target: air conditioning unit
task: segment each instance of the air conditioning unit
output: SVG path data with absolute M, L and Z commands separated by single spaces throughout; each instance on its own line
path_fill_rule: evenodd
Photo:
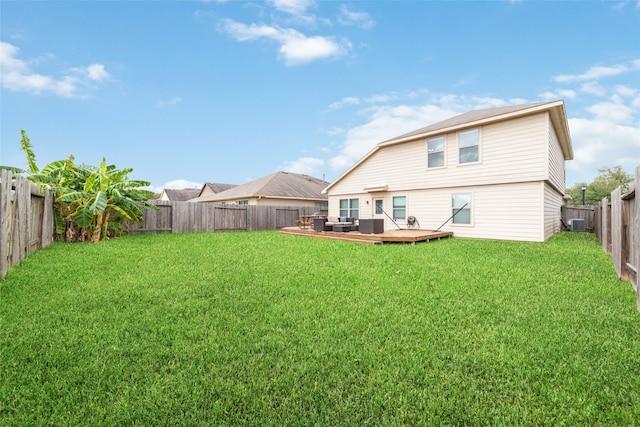
M 568 219 L 567 224 L 570 232 L 571 231 L 578 232 L 582 232 L 586 231 L 586 224 L 585 219 L 575 218 L 573 219 Z

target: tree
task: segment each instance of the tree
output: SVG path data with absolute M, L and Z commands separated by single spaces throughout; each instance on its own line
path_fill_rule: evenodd
M 616 188 L 621 187 L 623 193 L 629 191 L 629 186 L 634 180 L 633 176 L 623 171 L 621 166 L 615 166 L 612 168 L 599 168 L 599 174 L 592 183 L 580 182 L 568 189 L 567 192 L 572 198 L 568 203 L 572 205 L 582 205 L 582 187 L 586 188 L 584 193 L 586 205 L 595 205 L 601 201 L 606 197 L 610 200 L 611 194 Z
M 156 208 L 153 204 L 148 201 L 148 197 L 154 193 L 139 189 L 150 184 L 146 181 L 130 180 L 126 176 L 134 170 L 130 168 L 118 169 L 113 165 L 108 166 L 104 158 L 99 167 L 93 171 L 85 167 L 85 172 L 93 172 L 86 178 L 83 189 L 79 191 L 70 191 L 58 198 L 61 202 L 69 204 L 71 208 L 68 218 L 72 219 L 74 224 L 83 230 L 82 238 L 86 235 L 91 241 L 96 242 L 122 233 L 124 229 L 123 224 L 127 222 L 140 222 L 143 217 L 142 208 Z
M 118 169 L 113 165 L 107 165 L 104 157 L 99 167 L 75 164 L 74 156 L 70 156 L 65 160 L 59 160 L 50 163 L 40 170 L 37 165 L 34 151 L 26 132 L 22 130 L 21 149 L 25 152 L 29 169 L 27 179 L 43 188 L 47 188 L 54 193 L 54 210 L 56 222 L 56 235 L 61 239 L 67 241 L 83 241 L 87 238 L 95 242 L 119 235 L 125 231 L 126 222 L 140 222 L 143 218 L 143 209 L 149 208 L 158 209 L 147 198 L 154 193 L 141 189 L 151 183 L 145 181 L 128 179 L 128 174 L 134 171 L 130 168 Z

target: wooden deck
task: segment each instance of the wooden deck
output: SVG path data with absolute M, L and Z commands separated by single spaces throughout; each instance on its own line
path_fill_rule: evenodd
M 348 241 L 371 244 L 398 243 L 409 243 L 414 244 L 417 242 L 427 242 L 431 240 L 438 240 L 453 236 L 452 232 L 424 230 L 405 229 L 397 230 L 386 230 L 380 234 L 362 234 L 357 231 L 348 232 L 316 231 L 312 228 L 288 227 L 283 227 L 279 233 L 283 234 Z

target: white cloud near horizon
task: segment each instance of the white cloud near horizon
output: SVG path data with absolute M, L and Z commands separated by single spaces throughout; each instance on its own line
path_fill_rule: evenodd
M 183 179 L 178 179 L 167 182 L 163 185 L 159 186 L 151 186 L 147 187 L 148 190 L 158 194 L 162 192 L 165 189 L 201 189 L 205 183 L 200 183 L 187 180 Z
M 310 157 L 301 157 L 294 161 L 285 162 L 280 168 L 283 171 L 294 173 L 303 174 L 316 177 L 320 174 L 325 164 L 324 160 L 318 158 Z
M 329 163 L 333 170 L 345 170 L 351 166 L 358 160 L 375 147 L 375 145 L 383 141 L 455 115 L 457 112 L 441 106 L 433 105 L 412 106 L 408 105 L 400 105 L 396 106 L 383 106 L 371 110 L 366 123 L 347 130 L 344 143 L 338 154 L 330 159 Z
M 39 63 L 41 59 L 30 61 L 19 59 L 20 49 L 12 44 L 0 41 L 0 78 L 2 87 L 13 91 L 30 93 L 37 95 L 48 93 L 68 98 L 85 97 L 87 87 L 93 82 L 98 82 L 110 80 L 111 76 L 102 64 L 91 64 L 86 67 L 74 67 L 64 76 L 57 78 L 41 74 L 32 70 L 30 65 Z
M 257 40 L 265 38 L 275 41 L 280 44 L 279 57 L 284 58 L 286 65 L 298 65 L 308 63 L 320 59 L 343 56 L 351 49 L 351 43 L 347 40 L 338 41 L 334 37 L 316 36 L 308 36 L 294 29 L 267 25 L 245 24 L 229 19 L 223 19 L 221 23 L 221 29 L 230 36 L 240 42 Z

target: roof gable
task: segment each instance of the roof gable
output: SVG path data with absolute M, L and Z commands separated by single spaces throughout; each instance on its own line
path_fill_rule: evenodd
M 200 190 L 196 189 L 165 189 L 164 192 L 169 200 L 174 201 L 186 201 L 194 198 L 198 196 Z
M 452 117 L 425 127 L 399 136 L 383 142 L 380 144 L 385 144 L 391 142 L 417 136 L 439 132 L 452 128 L 463 126 L 470 126 L 475 123 L 489 119 L 498 118 L 505 115 L 518 112 L 547 104 L 546 102 L 527 104 L 474 110 Z
M 204 192 L 205 187 L 212 191 L 212 192 L 216 194 L 234 187 L 238 185 L 236 184 L 229 184 L 219 183 L 205 182 L 204 186 L 200 192 L 201 195 L 203 190 Z

